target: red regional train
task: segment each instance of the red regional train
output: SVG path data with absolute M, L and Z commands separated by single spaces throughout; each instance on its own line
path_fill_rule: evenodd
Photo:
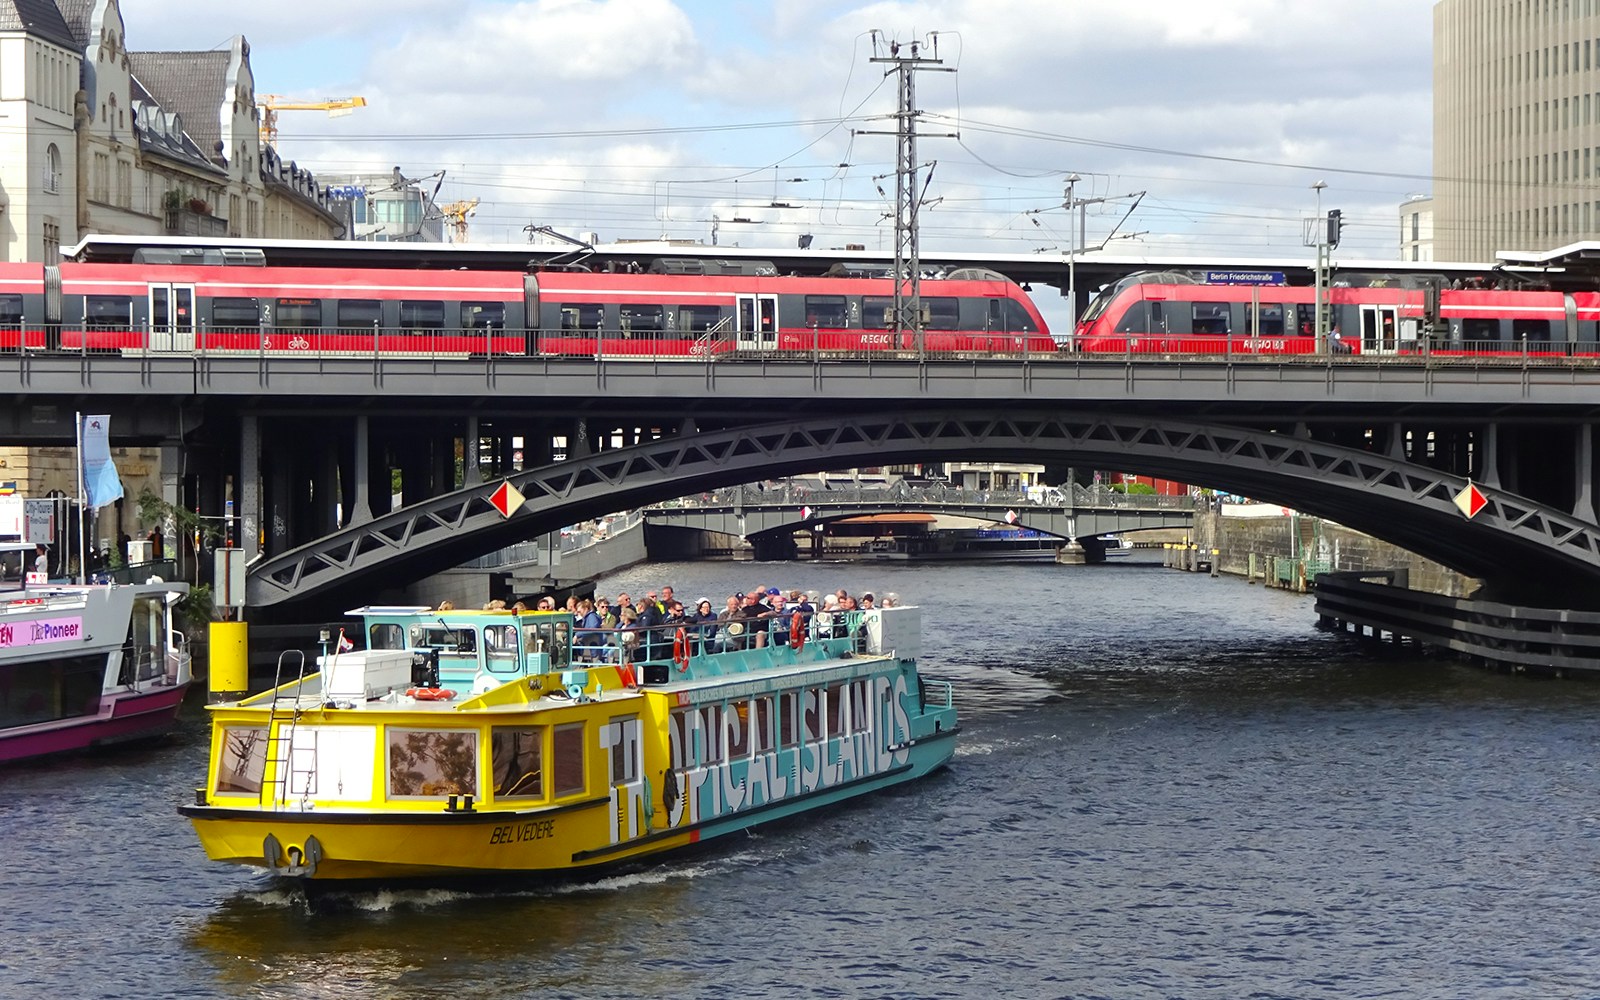
M 1600 354 L 1600 292 L 1444 287 L 1444 278 L 1357 277 L 1328 289 L 1330 329 L 1340 331 L 1331 348 L 1337 353 L 1384 355 L 1429 352 L 1435 354 L 1503 354 L 1557 356 Z M 1086 353 L 1315 354 L 1315 288 L 1302 286 L 1207 283 L 1183 272 L 1136 273 L 1106 289 L 1092 302 L 1076 327 L 1075 348 Z
M 699 262 L 658 261 L 645 273 L 417 269 L 374 267 L 268 266 L 260 250 L 151 248 L 125 263 L 0 264 L 0 351 L 243 353 L 255 355 L 596 356 L 698 357 L 739 353 L 803 355 L 917 350 L 916 334 L 891 330 L 893 284 L 891 279 L 853 276 L 787 277 L 770 273 L 692 274 Z M 1057 349 L 1038 309 L 1018 285 L 993 271 L 969 270 L 921 283 L 924 325 L 921 348 L 928 353 L 1048 353 Z M 740 271 L 774 270 L 745 263 Z

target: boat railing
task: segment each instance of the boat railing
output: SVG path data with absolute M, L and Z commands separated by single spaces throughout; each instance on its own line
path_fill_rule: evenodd
M 954 695 L 954 686 L 952 682 L 943 680 L 935 680 L 921 677 L 923 708 L 950 709 L 955 708 Z

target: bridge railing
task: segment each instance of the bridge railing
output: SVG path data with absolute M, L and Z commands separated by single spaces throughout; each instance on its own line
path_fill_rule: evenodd
M 550 548 L 546 539 L 537 539 L 518 543 L 463 563 L 461 569 L 494 570 L 514 565 L 537 564 L 544 559 Z M 575 552 L 604 541 L 608 538 L 640 523 L 644 516 L 643 510 L 634 510 L 616 515 L 602 530 L 582 529 L 570 529 L 560 532 L 558 549 L 563 555 Z
M 1116 490 L 1106 485 L 1059 487 L 1029 490 L 986 490 L 936 483 L 929 484 L 901 482 L 887 486 L 850 484 L 819 486 L 788 482 L 747 485 L 687 496 L 655 506 L 660 509 L 771 506 L 908 504 L 921 506 L 986 507 L 1085 509 L 1194 510 L 1197 505 L 1196 497 L 1133 493 Z

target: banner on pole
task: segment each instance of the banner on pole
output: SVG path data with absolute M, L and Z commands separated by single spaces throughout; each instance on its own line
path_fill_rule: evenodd
M 109 438 L 109 415 L 90 415 L 83 418 L 81 433 L 81 457 L 87 504 L 90 510 L 97 510 L 114 502 L 124 496 L 124 490 L 110 453 Z

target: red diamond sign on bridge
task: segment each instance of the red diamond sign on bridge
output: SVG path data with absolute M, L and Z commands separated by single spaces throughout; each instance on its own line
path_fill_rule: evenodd
M 1477 487 L 1469 481 L 1466 487 L 1454 496 L 1454 503 L 1467 518 L 1471 519 L 1487 505 L 1487 499 Z
M 1013 524 L 1017 521 L 1018 516 L 1014 510 L 1009 510 L 1004 514 L 1005 521 L 1009 524 Z
M 801 514 L 802 520 L 808 520 L 811 514 L 811 509 L 808 505 L 801 508 Z
M 490 498 L 491 505 L 501 514 L 503 518 L 507 518 L 524 504 L 525 498 L 518 490 L 507 481 L 503 481 Z

